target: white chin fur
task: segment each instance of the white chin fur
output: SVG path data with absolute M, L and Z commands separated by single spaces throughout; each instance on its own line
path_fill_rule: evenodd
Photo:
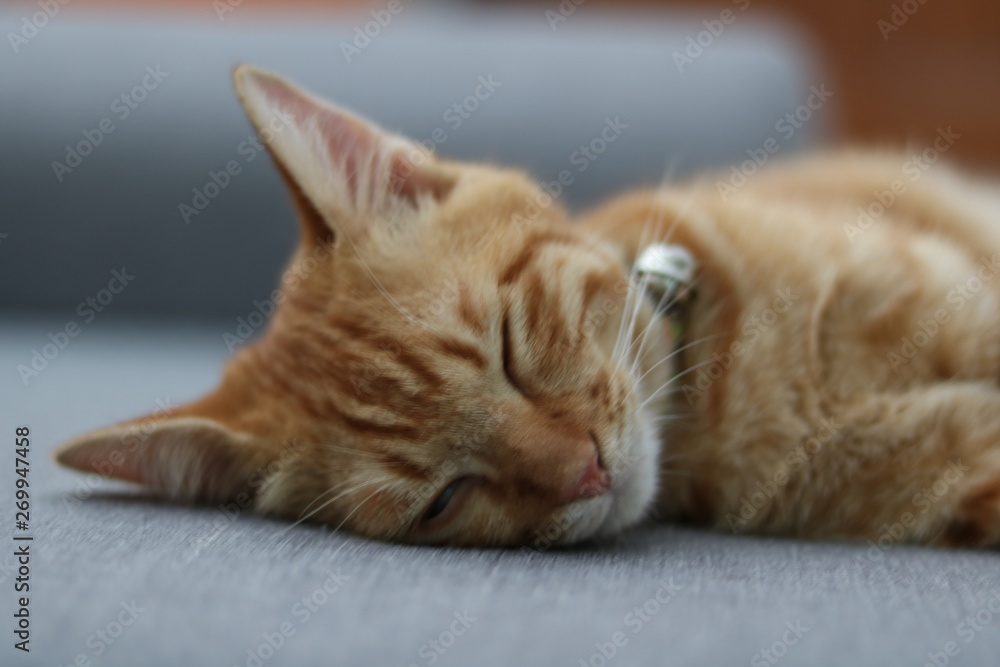
M 596 537 L 600 538 L 612 536 L 637 523 L 647 516 L 653 505 L 657 494 L 659 477 L 658 470 L 660 443 L 655 422 L 656 416 L 651 414 L 639 414 L 621 444 L 621 464 L 612 467 L 613 486 L 610 492 L 600 497 L 579 502 L 567 509 L 572 516 L 580 515 L 571 524 L 559 542 L 565 545 Z

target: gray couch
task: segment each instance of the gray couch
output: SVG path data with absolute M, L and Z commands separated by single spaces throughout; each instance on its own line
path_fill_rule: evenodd
M 577 209 L 627 186 L 746 159 L 824 78 L 789 28 L 741 14 L 681 69 L 673 57 L 698 39 L 708 15 L 602 16 L 583 5 L 552 30 L 544 7 L 523 14 L 437 13 L 406 5 L 362 49 L 353 41 L 371 15 L 263 21 L 238 7 L 219 22 L 209 2 L 198 19 L 90 17 L 68 4 L 5 60 L 0 112 L 2 213 L 0 235 L 0 430 L 7 445 L 0 481 L 4 508 L 0 606 L 9 629 L 17 604 L 13 514 L 15 426 L 31 428 L 30 654 L 17 651 L 8 628 L 0 655 L 2 665 L 773 665 L 996 665 L 1000 647 L 1000 559 L 995 553 L 941 551 L 888 544 L 815 543 L 738 536 L 665 525 L 646 525 L 610 542 L 565 550 L 449 550 L 386 545 L 306 525 L 284 532 L 285 524 L 229 508 L 173 506 L 132 487 L 55 468 L 48 455 L 57 444 L 85 430 L 189 400 L 212 387 L 228 352 L 221 336 L 269 293 L 296 235 L 290 207 L 271 163 L 244 147 L 251 132 L 230 90 L 229 69 L 239 60 L 275 69 L 418 140 L 447 129 L 439 153 L 524 166 L 541 178 L 552 178 L 610 116 L 621 116 L 630 129 L 569 187 L 564 202 Z M 179 213 L 230 159 L 243 168 L 190 223 Z M 816 144 L 836 111 L 833 103 L 779 144 L 785 154 Z M 444 114 L 491 74 L 501 85 L 456 127 Z M 3 32 L 24 30 L 24 9 L 0 11 Z M 92 139 L 96 146 L 71 167 L 66 149 Z M 126 285 L 111 283 L 113 270 L 127 274 Z M 341 43 L 356 45 L 350 64 Z

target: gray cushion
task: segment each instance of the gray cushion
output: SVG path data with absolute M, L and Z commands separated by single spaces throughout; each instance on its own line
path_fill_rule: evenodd
M 261 22 L 238 10 L 219 24 L 207 2 L 208 23 L 92 18 L 66 7 L 4 69 L 6 94 L 0 97 L 4 213 L 0 234 L 0 369 L 0 432 L 11 447 L 15 425 L 31 426 L 33 556 L 31 566 L 32 653 L 15 652 L 9 629 L 0 652 L 0 665 L 69 665 L 80 656 L 96 665 L 602 665 L 614 649 L 610 664 L 643 665 L 797 665 L 918 665 L 957 650 L 953 665 L 995 664 L 1000 650 L 1000 571 L 997 554 L 764 539 L 661 525 L 646 525 L 610 542 L 557 551 L 425 549 L 373 543 L 313 526 L 298 526 L 209 507 L 176 507 L 131 487 L 58 469 L 47 458 L 55 445 L 86 430 L 189 400 L 213 386 L 228 352 L 221 335 L 268 293 L 294 241 L 295 223 L 275 172 L 266 160 L 256 159 L 188 226 L 176 208 L 238 152 L 250 130 L 229 88 L 228 69 L 239 60 L 279 70 L 392 128 L 422 139 L 446 124 L 442 113 L 474 90 L 477 76 L 491 74 L 504 85 L 438 147 L 446 155 L 523 165 L 544 179 L 565 168 L 574 149 L 594 136 L 608 115 L 620 115 L 631 127 L 567 191 L 566 203 L 578 207 L 634 183 L 737 160 L 775 134 L 775 122 L 806 100 L 809 84 L 821 81 L 793 34 L 743 16 L 681 73 L 671 57 L 703 29 L 702 16 L 605 21 L 587 6 L 551 31 L 542 7 L 519 15 L 468 14 L 437 19 L 410 5 L 348 67 L 339 49 L 359 20 Z M 107 116 L 117 127 L 78 168 L 58 182 L 50 164 Z M 170 74 L 128 118 L 118 120 L 110 104 L 158 64 Z M 136 279 L 91 321 L 77 310 L 123 266 Z M 786 153 L 814 143 L 830 116 L 827 108 L 780 145 Z M 0 559 L 1 598 L 8 629 L 14 608 L 12 547 Z M 117 320 L 135 313 L 212 317 L 207 325 Z M 0 473 L 0 495 L 9 503 L 14 490 L 10 447 Z M 30 365 L 35 352 L 51 357 L 38 375 L 22 383 L 16 368 Z M 25 9 L 4 7 L 0 15 L 15 30 Z M 8 503 L 0 531 L 7 546 L 14 528 Z M 80 327 L 72 338 L 58 336 L 70 322 Z M 13 313 L 30 307 L 44 313 L 30 318 Z M 301 598 L 314 598 L 308 618 Z
M 34 545 L 31 576 L 34 631 L 30 661 L 12 651 L 9 633 L 0 652 L 0 664 L 69 665 L 81 652 L 97 665 L 248 665 L 249 655 L 285 624 L 294 632 L 264 665 L 429 665 L 504 665 L 601 665 L 601 647 L 609 653 L 619 631 L 616 665 L 766 665 L 762 650 L 787 651 L 781 665 L 920 665 L 955 641 L 959 665 L 996 665 L 1000 642 L 1000 602 L 1000 559 L 996 554 L 896 546 L 883 550 L 860 544 L 814 543 L 728 535 L 663 525 L 644 526 L 608 543 L 557 551 L 435 549 L 375 543 L 310 525 L 286 531 L 286 523 L 211 508 L 172 507 L 127 486 L 105 481 L 91 486 L 85 476 L 55 468 L 46 458 L 53 445 L 82 431 L 193 398 L 213 385 L 226 354 L 217 328 L 121 325 L 104 320 L 82 333 L 25 387 L 8 381 L 0 387 L 3 436 L 12 444 L 14 424 L 31 426 Z M 52 319 L 0 326 L 0 368 L 13 369 L 62 322 Z M 131 616 L 122 605 L 142 607 L 134 622 L 95 660 L 103 641 L 89 636 Z M 11 558 L 1 559 L 5 609 L 11 609 Z M 10 510 L 12 472 L 5 463 L 0 484 Z M 2 525 L 3 543 L 10 546 L 11 512 Z M 441 655 L 430 643 L 453 644 Z M 315 595 L 314 612 L 300 602 Z
M 270 291 L 294 244 L 297 229 L 282 184 L 270 161 L 246 141 L 254 135 L 231 89 L 230 69 L 241 61 L 273 69 L 391 129 L 434 144 L 442 155 L 524 167 L 546 181 L 568 168 L 576 175 L 563 200 L 577 208 L 630 186 L 658 182 L 667 168 L 679 176 L 698 168 L 738 160 L 769 137 L 779 137 L 786 153 L 812 143 L 833 111 L 829 108 L 786 140 L 774 124 L 805 101 L 810 84 L 821 80 L 794 39 L 780 28 L 741 17 L 700 57 L 680 72 L 671 55 L 686 48 L 686 39 L 706 29 L 698 22 L 666 18 L 604 21 L 582 10 L 552 31 L 542 10 L 514 14 L 472 12 L 439 16 L 410 4 L 349 64 L 339 45 L 352 42 L 366 15 L 310 21 L 261 21 L 238 9 L 219 24 L 206 2 L 207 23 L 168 18 L 145 22 L 62 11 L 18 52 L 4 72 L 5 95 L 0 96 L 0 179 L 4 193 L 3 231 L 13 248 L 0 263 L 0 308 L 73 310 L 82 299 L 106 285 L 111 270 L 125 266 L 138 277 L 112 306 L 115 313 L 241 316 Z M 574 161 L 573 153 L 600 134 L 607 118 L 619 117 L 629 128 L 592 163 Z M 178 207 L 195 203 L 195 190 L 214 192 L 211 174 L 222 172 L 231 160 L 242 170 L 195 216 L 183 217 Z M 67 163 L 67 147 L 87 142 L 84 132 L 101 141 L 70 173 L 55 174 L 54 162 Z M 501 83 L 484 101 L 472 100 L 482 76 Z M 4 25 L 18 25 L 23 9 L 0 7 Z M 456 104 L 479 107 L 464 119 L 451 108 Z M 146 98 L 130 109 L 119 97 Z M 108 135 L 98 131 L 105 120 L 114 128 Z M 159 82 L 146 69 L 168 73 Z

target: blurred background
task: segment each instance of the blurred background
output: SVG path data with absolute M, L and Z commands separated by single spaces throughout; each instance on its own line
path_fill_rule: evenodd
M 836 2 L 816 2 L 801 0 L 748 0 L 754 14 L 791 21 L 822 57 L 832 84 L 840 94 L 839 138 L 857 142 L 891 142 L 895 144 L 932 140 L 939 126 L 951 124 L 975 136 L 976 140 L 956 145 L 955 154 L 964 162 L 997 168 L 1000 158 L 1000 3 L 986 0 L 843 0 Z M 724 9 L 742 5 L 728 0 L 569 0 L 583 12 L 616 12 L 634 10 L 689 13 L 711 19 Z M 358 13 L 387 4 L 378 0 L 243 0 L 240 10 L 264 13 L 315 12 L 334 7 Z M 169 8 L 190 13 L 205 13 L 211 2 L 204 0 L 168 0 L 154 1 L 93 1 L 73 3 L 97 9 Z M 520 7 L 537 11 L 558 10 L 559 0 L 451 0 L 435 4 L 495 7 Z
M 987 174 L 1000 168 L 1000 4 L 993 0 L 725 0 L 673 2 L 618 0 L 300 2 L 293 0 L 24 0 L 0 5 L 0 433 L 31 426 L 33 512 L 39 534 L 31 601 L 36 634 L 29 659 L 6 643 L 0 665 L 257 664 L 246 653 L 342 560 L 353 580 L 326 606 L 324 620 L 303 628 L 267 665 L 410 665 L 455 609 L 489 610 L 511 622 L 478 626 L 447 655 L 452 664 L 578 664 L 572 652 L 610 638 L 626 610 L 650 595 L 649 583 L 669 572 L 683 581 L 690 596 L 665 608 L 654 629 L 629 645 L 628 664 L 742 664 L 800 616 L 815 630 L 795 649 L 794 664 L 919 664 L 955 638 L 955 618 L 982 608 L 997 565 L 984 554 L 893 553 L 875 566 L 847 545 L 775 544 L 714 535 L 639 533 L 639 550 L 609 552 L 605 571 L 588 569 L 605 557 L 582 551 L 573 563 L 507 554 L 412 553 L 376 543 L 333 549 L 325 532 L 302 530 L 275 542 L 273 525 L 243 517 L 218 529 L 219 511 L 121 501 L 97 480 L 57 468 L 46 456 L 56 445 L 91 429 L 182 404 L 210 390 L 235 347 L 263 332 L 280 273 L 296 242 L 298 228 L 283 184 L 234 96 L 229 73 L 241 61 L 273 70 L 449 157 L 517 166 L 545 183 L 566 175 L 559 202 L 575 212 L 631 187 L 708 173 L 712 184 L 749 179 L 767 162 L 842 143 L 896 147 L 902 166 L 928 151 Z M 93 649 L 94 632 L 134 599 L 151 610 L 102 654 Z M 961 651 L 966 664 L 996 664 L 996 624 Z M 0 564 L 0 582 L 14 571 L 12 551 Z M 571 623 L 543 623 L 545 612 Z M 956 138 L 933 149 L 941 132 Z M 530 648 L 531 659 L 506 659 Z
M 570 165 L 575 177 L 561 202 L 577 211 L 626 188 L 742 164 L 773 137 L 781 155 L 843 143 L 897 147 L 916 156 L 945 131 L 958 136 L 945 157 L 979 171 L 996 172 L 1000 157 L 1000 4 L 983 0 L 845 0 L 835 3 L 786 0 L 543 0 L 501 1 L 341 0 L 35 0 L 2 4 L 4 94 L 0 100 L 0 137 L 8 157 L 0 166 L 5 209 L 0 235 L 0 310 L 25 314 L 68 312 L 105 283 L 111 267 L 143 267 L 138 279 L 106 309 L 112 315 L 233 319 L 271 288 L 296 240 L 289 205 L 270 160 L 257 158 L 252 132 L 232 92 L 228 73 L 238 61 L 273 69 L 395 131 L 429 142 L 446 157 L 490 161 L 525 169 L 544 181 Z M 573 157 L 618 115 L 630 129 L 577 172 Z M 480 89 L 480 78 L 492 75 L 501 85 Z M 236 159 L 239 175 L 221 173 Z M 239 254 L 220 254 L 235 243 Z M 445 140 L 429 140 L 440 128 Z

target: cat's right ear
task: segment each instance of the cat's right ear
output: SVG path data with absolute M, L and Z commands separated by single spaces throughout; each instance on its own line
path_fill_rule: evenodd
M 277 75 L 241 64 L 233 70 L 236 92 L 250 119 L 273 156 L 290 187 L 301 215 L 319 217 L 335 235 L 342 234 L 354 239 L 367 234 L 372 224 L 389 219 L 398 224 L 408 210 L 415 212 L 423 201 L 444 199 L 454 183 L 454 176 L 420 145 L 385 131 L 349 112 L 316 97 Z

